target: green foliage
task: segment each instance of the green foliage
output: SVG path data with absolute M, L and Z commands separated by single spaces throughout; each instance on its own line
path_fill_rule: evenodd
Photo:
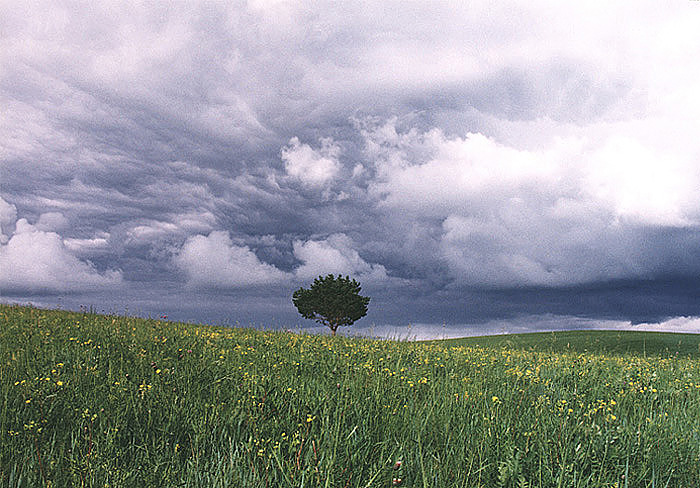
M 641 354 L 567 350 L 565 341 L 558 350 L 456 345 L 447 341 L 427 344 L 226 328 L 0 305 L 0 487 L 157 487 L 161 486 L 231 488 L 293 487 L 388 488 L 398 478 L 402 487 L 432 486 L 450 488 L 503 487 L 691 487 L 700 479 L 700 361 L 674 353 L 645 357 Z M 655 349 L 658 335 L 647 334 L 646 347 Z M 677 333 L 675 342 L 687 340 L 687 335 Z
M 336 278 L 332 273 L 325 277 L 319 276 L 308 289 L 300 288 L 294 292 L 292 300 L 299 312 L 304 318 L 312 319 L 329 327 L 334 335 L 339 326 L 349 326 L 367 314 L 367 306 L 371 298 L 360 296 L 361 286 L 356 280 L 340 276 Z

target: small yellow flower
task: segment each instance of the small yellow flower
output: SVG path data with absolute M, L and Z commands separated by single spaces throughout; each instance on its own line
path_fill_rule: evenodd
M 57 386 L 63 386 L 64 382 L 63 384 L 63 381 L 60 381 L 60 380 L 56 382 Z
M 161 372 L 161 370 L 160 369 L 156 369 L 156 374 L 160 374 Z

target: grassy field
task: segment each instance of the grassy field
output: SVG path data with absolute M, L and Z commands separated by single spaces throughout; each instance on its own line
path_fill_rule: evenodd
M 109 487 L 391 487 L 696 487 L 700 478 L 700 363 L 697 337 L 677 334 L 587 332 L 489 337 L 426 343 L 411 343 L 221 328 L 0 305 L 0 487 Z

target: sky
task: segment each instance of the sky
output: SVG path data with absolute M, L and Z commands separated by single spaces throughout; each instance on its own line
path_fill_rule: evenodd
M 700 2 L 690 0 L 598 2 L 296 2 L 255 0 L 211 2 L 4 2 L 0 11 L 0 302 L 156 316 L 214 324 L 315 329 L 292 307 L 291 292 L 328 273 L 352 275 L 371 299 L 368 312 L 352 329 L 420 337 L 571 328 L 641 328 L 700 332 L 700 36 Z

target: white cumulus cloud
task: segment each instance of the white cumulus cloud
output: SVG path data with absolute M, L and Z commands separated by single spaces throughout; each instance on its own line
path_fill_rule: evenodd
M 174 258 L 175 265 L 186 274 L 189 284 L 197 287 L 210 288 L 230 288 L 271 284 L 285 280 L 289 276 L 272 265 L 260 261 L 253 251 L 246 246 L 238 246 L 233 243 L 228 233 L 224 231 L 213 231 L 208 236 L 200 235 L 193 236 L 188 238 L 179 252 Z
M 359 279 L 370 281 L 378 281 L 385 280 L 387 276 L 384 266 L 377 264 L 371 264 L 362 259 L 358 252 L 354 249 L 352 240 L 344 234 L 334 234 L 323 240 L 294 241 L 293 246 L 294 256 L 303 263 L 294 271 L 297 277 L 303 279 L 309 279 L 328 274 L 350 275 Z
M 41 231 L 37 226 L 29 224 L 25 218 L 17 220 L 15 231 L 6 244 L 0 246 L 0 289 L 9 292 L 67 292 L 91 290 L 98 288 L 112 287 L 122 282 L 121 272 L 113 270 L 100 273 L 88 262 L 80 260 L 72 254 L 59 235 L 54 232 Z
M 321 148 L 316 150 L 305 144 L 300 143 L 299 139 L 295 137 L 290 140 L 289 145 L 282 149 L 281 156 L 284 162 L 287 174 L 299 180 L 310 187 L 322 187 L 333 180 L 340 170 L 340 165 L 337 159 L 340 151 L 339 147 L 329 139 L 323 139 Z
M 60 212 L 47 212 L 41 214 L 35 225 L 38 230 L 45 231 L 51 231 L 58 232 L 69 228 L 69 223 L 65 216 Z

